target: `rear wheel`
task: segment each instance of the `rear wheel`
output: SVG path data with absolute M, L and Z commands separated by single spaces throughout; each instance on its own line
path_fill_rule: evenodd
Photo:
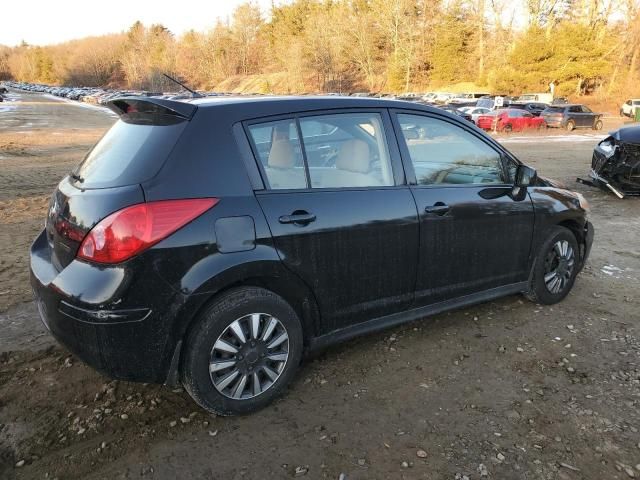
M 597 131 L 601 130 L 603 127 L 603 123 L 601 120 L 597 120 L 594 124 L 593 129 Z
M 525 295 L 533 302 L 544 304 L 554 304 L 565 298 L 573 286 L 578 271 L 579 251 L 577 241 L 573 233 L 565 227 L 556 226 L 551 230 L 549 235 L 538 251 L 533 269 L 533 274 L 529 292 Z
M 503 131 L 507 133 L 508 133 L 512 132 L 513 128 L 514 127 L 510 124 L 506 124 L 505 126 L 504 124 Z
M 572 131 L 575 129 L 576 125 L 574 121 L 573 120 L 569 120 L 567 123 L 566 127 L 568 131 Z
M 208 411 L 223 415 L 245 414 L 262 408 L 282 393 L 295 374 L 302 356 L 302 328 L 295 312 L 282 298 L 270 291 L 255 287 L 243 287 L 227 292 L 213 302 L 200 316 L 188 336 L 181 368 L 182 382 L 188 392 L 199 405 Z

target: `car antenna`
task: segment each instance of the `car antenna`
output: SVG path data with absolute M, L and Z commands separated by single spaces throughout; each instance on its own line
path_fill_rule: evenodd
M 185 85 L 181 82 L 167 74 L 163 72 L 162 73 L 163 75 L 170 80 L 179 85 L 183 88 L 191 93 L 193 97 L 203 97 L 203 95 L 191 89 Z

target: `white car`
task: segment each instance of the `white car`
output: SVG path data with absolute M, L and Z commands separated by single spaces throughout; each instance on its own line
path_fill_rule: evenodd
M 442 93 L 437 93 L 436 97 L 434 99 L 435 103 L 445 104 L 446 103 L 452 98 L 455 96 L 454 94 L 441 92 Z
M 459 110 L 463 111 L 468 114 L 471 115 L 473 123 L 477 123 L 477 120 L 479 116 L 487 114 L 492 111 L 490 110 L 492 109 L 481 107 L 464 107 Z
M 640 108 L 640 99 L 629 99 L 621 106 L 620 111 L 620 116 L 634 117 L 636 110 Z

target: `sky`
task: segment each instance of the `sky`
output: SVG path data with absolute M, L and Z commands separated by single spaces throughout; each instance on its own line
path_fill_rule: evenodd
M 181 0 L 177 2 L 168 2 L 160 0 L 109 0 L 101 2 L 82 0 L 30 0 L 26 4 L 21 1 L 4 1 L 0 10 L 0 45 L 15 46 L 23 40 L 32 45 L 42 45 L 58 43 L 77 38 L 126 31 L 137 19 L 146 25 L 160 23 L 176 34 L 180 34 L 191 29 L 205 31 L 212 27 L 218 18 L 226 20 L 237 6 L 247 0 Z M 252 0 L 265 12 L 269 10 L 272 0 Z

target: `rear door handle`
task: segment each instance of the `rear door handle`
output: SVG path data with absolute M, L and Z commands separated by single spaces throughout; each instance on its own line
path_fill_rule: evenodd
M 317 217 L 313 214 L 309 213 L 305 211 L 296 211 L 289 215 L 284 215 L 279 217 L 279 222 L 282 224 L 292 224 L 302 226 L 306 225 L 315 221 Z
M 442 216 L 448 213 L 450 209 L 450 207 L 442 202 L 437 202 L 432 206 L 427 206 L 425 209 L 425 213 L 430 214 L 439 215 L 437 216 Z

